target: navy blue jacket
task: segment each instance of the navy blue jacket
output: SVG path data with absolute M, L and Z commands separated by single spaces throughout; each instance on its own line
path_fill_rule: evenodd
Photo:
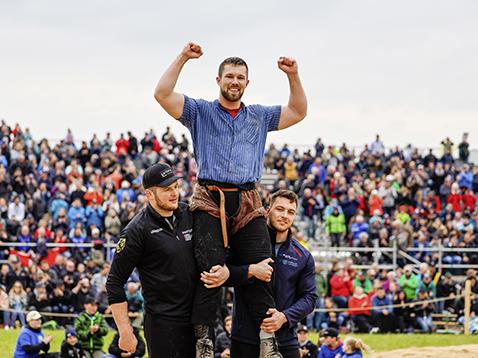
M 276 337 L 281 347 L 299 347 L 296 332 L 297 323 L 313 311 L 317 300 L 315 278 L 315 265 L 312 255 L 289 234 L 288 240 L 280 246 L 277 256 L 273 255 L 275 264 L 272 282 L 275 302 L 277 310 L 284 313 L 288 320 L 276 333 Z M 248 313 L 247 306 L 240 295 L 235 295 L 232 331 L 232 339 L 249 344 L 259 344 L 259 329 L 255 327 Z M 229 283 L 235 286 L 246 284 L 250 284 L 251 280 L 248 279 L 248 266 L 229 266 L 231 273 Z M 269 229 L 273 249 L 276 235 L 275 231 Z

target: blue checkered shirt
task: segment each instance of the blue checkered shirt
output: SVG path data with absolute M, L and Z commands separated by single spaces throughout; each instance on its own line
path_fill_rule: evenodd
M 199 99 L 194 99 L 184 96 L 185 100 L 182 116 L 178 120 L 189 129 L 192 137 L 195 157 L 199 168 L 198 179 L 211 180 L 238 185 L 247 183 L 256 182 L 260 179 L 262 173 L 264 153 L 267 133 L 278 129 L 281 110 L 281 106 L 243 105 L 235 118 L 220 105 L 218 100 L 210 101 Z

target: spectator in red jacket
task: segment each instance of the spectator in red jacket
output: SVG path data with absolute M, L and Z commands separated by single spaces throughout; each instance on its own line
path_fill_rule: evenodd
M 378 191 L 374 189 L 372 191 L 368 201 L 369 207 L 370 216 L 373 216 L 375 210 L 378 210 L 380 215 L 383 215 L 383 206 L 382 208 L 383 203 L 383 199 L 379 196 Z
M 353 283 L 347 271 L 345 271 L 343 267 L 339 267 L 341 268 L 334 274 L 330 280 L 331 294 L 333 300 L 339 308 L 347 308 L 348 298 L 353 294 Z
M 124 138 L 124 134 L 122 133 L 121 132 L 120 137 L 116 142 L 115 144 L 116 146 L 116 154 L 119 155 L 124 155 L 124 156 L 128 155 L 129 144 L 128 140 Z
M 425 206 L 428 210 L 429 212 L 436 213 L 440 213 L 441 211 L 441 202 L 439 198 L 432 189 L 431 191 L 429 191 L 425 199 Z
M 369 333 L 372 327 L 370 321 L 370 297 L 364 293 L 363 288 L 359 286 L 355 287 L 354 295 L 349 299 L 348 303 L 349 311 L 347 312 L 358 329 L 358 332 L 363 333 Z
M 464 195 L 463 193 L 462 198 L 463 206 L 465 210 L 467 209 L 471 212 L 473 212 L 475 209 L 477 201 L 477 198 L 472 189 L 466 189 Z
M 453 211 L 457 212 L 461 212 L 462 208 L 462 195 L 461 195 L 459 187 L 457 183 L 453 183 L 451 191 L 447 199 L 447 203 L 452 205 L 453 209 Z

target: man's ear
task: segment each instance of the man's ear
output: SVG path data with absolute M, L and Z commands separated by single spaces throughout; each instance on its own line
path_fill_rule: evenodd
M 216 82 L 219 86 L 220 85 L 221 79 L 218 75 L 216 78 Z

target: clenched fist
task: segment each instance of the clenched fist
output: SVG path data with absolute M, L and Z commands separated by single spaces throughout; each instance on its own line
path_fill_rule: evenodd
M 278 65 L 279 69 L 280 69 L 287 74 L 297 74 L 298 72 L 298 66 L 296 60 L 292 58 L 284 57 L 280 57 L 278 61 Z
M 201 46 L 192 42 L 190 42 L 186 44 L 181 53 L 184 56 L 188 59 L 195 59 L 200 57 L 203 53 Z
M 136 350 L 138 342 L 132 330 L 131 330 L 124 332 L 120 333 L 119 343 L 119 347 L 120 349 L 129 353 L 134 353 Z

